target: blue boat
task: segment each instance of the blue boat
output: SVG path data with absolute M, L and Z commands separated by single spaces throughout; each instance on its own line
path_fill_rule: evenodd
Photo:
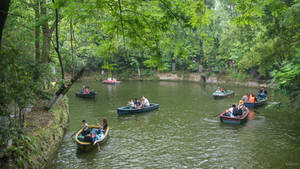
M 149 107 L 145 107 L 137 109 L 132 108 L 128 106 L 125 107 L 121 107 L 117 109 L 117 111 L 119 115 L 130 114 L 134 114 L 139 113 L 146 112 L 158 109 L 159 108 L 159 104 L 155 104 L 153 102 Z
M 80 92 L 77 92 L 75 93 L 77 97 L 88 98 L 95 98 L 96 94 L 96 92 L 92 91 L 88 94 L 84 94 Z
M 226 90 L 226 93 L 222 92 L 217 92 L 217 91 L 213 93 L 213 96 L 215 99 L 228 97 L 233 96 L 234 96 L 235 92 L 231 90 Z
M 248 108 L 245 107 L 243 111 L 243 114 L 242 115 L 234 116 L 235 117 L 228 116 L 226 115 L 226 111 L 224 111 L 224 112 L 220 114 L 220 121 L 224 123 L 235 124 L 241 124 L 246 122 L 249 114 L 249 112 Z
M 257 99 L 257 101 L 255 103 L 245 102 L 244 103 L 245 106 L 249 108 L 256 108 L 265 104 L 267 100 L 267 98 L 259 98 L 261 99 Z

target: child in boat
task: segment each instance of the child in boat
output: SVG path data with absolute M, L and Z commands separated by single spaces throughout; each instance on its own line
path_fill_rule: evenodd
M 135 103 L 134 101 L 135 109 L 141 108 L 141 106 L 142 106 L 140 101 L 136 98 L 135 99 Z
M 80 92 L 80 93 L 84 93 L 85 92 L 85 88 L 86 88 L 84 84 Z
M 136 108 L 135 107 L 134 102 L 132 98 L 128 103 L 130 109 Z

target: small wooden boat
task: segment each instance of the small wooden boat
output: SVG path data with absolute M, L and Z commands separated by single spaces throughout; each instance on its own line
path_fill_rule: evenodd
M 138 113 L 146 112 L 158 109 L 159 108 L 159 104 L 150 104 L 150 106 L 149 107 L 145 107 L 138 109 L 130 108 L 129 106 L 123 107 L 118 108 L 117 111 L 119 115 L 129 114 L 133 114 Z
M 213 93 L 213 96 L 215 99 L 228 97 L 233 96 L 234 96 L 235 92 L 230 90 L 226 90 L 226 93 L 222 92 L 217 92 L 217 91 Z
M 220 121 L 224 123 L 237 124 L 241 124 L 247 121 L 248 115 L 249 115 L 249 111 L 248 108 L 245 107 L 243 111 L 243 114 L 242 115 L 234 116 L 235 117 L 228 116 L 227 117 L 226 112 L 221 113 L 220 116 Z
M 119 84 L 122 82 L 112 79 L 114 80 L 108 80 L 110 79 L 106 80 L 103 80 L 102 83 L 105 84 Z
M 96 94 L 96 92 L 92 91 L 88 94 L 84 94 L 80 92 L 77 92 L 75 93 L 77 97 L 88 98 L 95 98 Z
M 260 98 L 262 99 L 257 99 L 257 101 L 255 103 L 245 102 L 244 103 L 245 106 L 249 108 L 256 108 L 265 104 L 267 100 L 267 98 L 262 98 L 264 99 Z
M 97 145 L 94 145 L 90 142 L 85 142 L 84 140 L 84 136 L 82 134 L 83 128 L 82 128 L 78 131 L 77 132 L 75 136 L 75 140 L 79 149 L 84 151 L 88 151 L 93 149 L 97 149 Z M 108 126 L 104 134 L 100 139 L 98 142 L 100 144 L 104 143 L 108 138 L 110 133 L 110 129 Z M 88 126 L 91 131 L 93 128 L 100 129 L 100 127 L 95 125 L 90 125 Z

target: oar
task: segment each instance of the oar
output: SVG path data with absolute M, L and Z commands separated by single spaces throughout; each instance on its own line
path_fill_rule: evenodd
M 216 117 L 221 114 L 219 113 L 213 116 Z
M 71 135 L 71 137 L 72 139 L 74 135 L 81 129 L 82 129 L 82 127 L 80 128 Z

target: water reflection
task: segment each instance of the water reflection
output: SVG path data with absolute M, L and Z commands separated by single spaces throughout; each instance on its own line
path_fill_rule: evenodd
M 197 83 L 173 82 L 125 82 L 118 86 L 110 85 L 103 85 L 91 82 L 88 86 L 94 87 L 98 94 L 95 100 L 85 100 L 77 98 L 73 95 L 69 95 L 70 107 L 70 122 L 63 143 L 58 151 L 56 160 L 52 163 L 51 168 L 145 168 L 252 168 L 286 168 L 282 165 L 286 162 L 300 162 L 300 119 L 299 115 L 261 109 L 250 110 L 247 123 L 241 125 L 233 125 L 220 123 L 219 116 L 215 117 L 233 104 L 238 102 L 243 94 L 256 89 L 226 85 L 225 88 L 232 88 L 236 93 L 236 97 L 218 100 L 213 100 L 212 93 L 217 87 L 216 85 L 202 85 Z M 82 118 L 86 120 L 91 124 L 104 117 L 108 117 L 111 134 L 108 142 L 101 147 L 101 153 L 96 152 L 86 153 L 77 152 L 77 147 L 70 137 L 80 126 Z M 143 96 L 147 96 L 151 102 L 159 103 L 161 107 L 158 111 L 126 116 L 118 116 L 116 109 L 127 104 L 130 98 Z M 80 88 L 83 84 L 78 82 L 71 90 L 75 91 L 75 87 Z

